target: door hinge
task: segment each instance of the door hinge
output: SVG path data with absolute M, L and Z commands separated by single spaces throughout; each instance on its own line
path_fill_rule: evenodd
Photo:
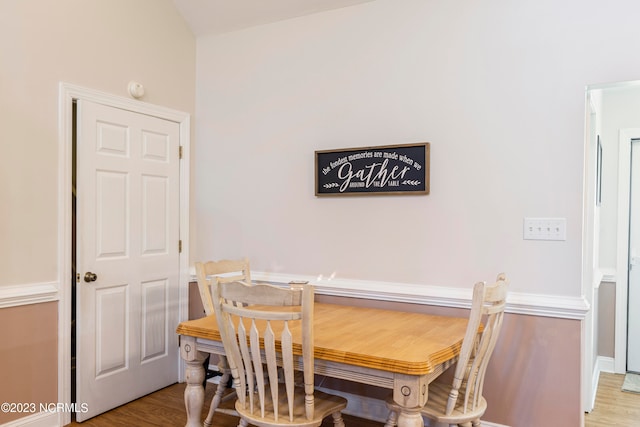
M 183 157 L 183 147 L 181 146 L 179 146 L 179 159 L 182 159 Z
M 182 251 L 182 240 L 179 240 L 178 247 L 179 253 L 183 252 Z

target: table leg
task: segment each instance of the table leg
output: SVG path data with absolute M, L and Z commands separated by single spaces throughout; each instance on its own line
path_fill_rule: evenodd
M 424 427 L 424 421 L 421 415 L 420 410 L 426 403 L 428 396 L 428 385 L 429 379 L 425 376 L 417 376 L 398 374 L 394 376 L 394 383 L 393 400 L 400 408 L 397 419 L 397 427 Z M 393 425 L 393 420 L 390 418 L 387 425 Z
M 397 424 L 398 427 L 424 427 L 424 421 L 420 413 L 420 408 L 409 409 L 407 408 L 403 408 L 398 415 Z
M 204 392 L 203 383 L 205 376 L 205 372 L 203 364 L 207 354 L 196 350 L 196 342 L 195 337 L 181 336 L 181 356 L 186 363 L 186 370 L 185 375 L 187 384 L 184 395 L 187 418 L 186 427 L 203 427 L 201 417 L 204 400 Z
M 228 368 L 227 361 L 225 356 L 220 356 L 218 365 L 220 369 L 223 373 L 217 386 L 215 394 L 210 406 L 209 411 L 206 418 L 204 422 L 204 427 L 212 427 L 212 421 L 215 411 L 221 402 L 229 380 L 230 376 L 230 372 Z

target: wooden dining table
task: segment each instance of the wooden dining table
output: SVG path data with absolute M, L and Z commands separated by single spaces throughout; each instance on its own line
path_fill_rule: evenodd
M 401 408 L 398 419 L 398 427 L 423 427 L 424 423 L 420 411 L 428 399 L 428 385 L 456 361 L 469 319 L 344 305 L 314 303 L 314 340 L 315 374 L 386 388 L 393 391 L 393 399 Z M 210 316 L 180 323 L 176 331 L 180 336 L 180 353 L 186 364 L 186 376 L 185 403 L 187 415 L 187 427 L 202 426 L 202 409 L 204 401 L 203 381 L 205 376 L 203 362 L 208 354 L 224 355 L 224 351 L 215 316 Z M 301 339 L 298 332 L 293 328 L 294 342 Z

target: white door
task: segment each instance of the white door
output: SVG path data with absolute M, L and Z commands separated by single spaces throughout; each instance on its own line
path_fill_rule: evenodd
M 640 372 L 640 140 L 632 140 L 631 148 L 631 168 L 630 213 L 629 257 L 628 322 L 627 357 L 627 371 Z
M 79 422 L 178 381 L 178 346 L 175 328 L 178 323 L 179 247 L 179 123 L 81 100 L 77 110 L 77 230 L 76 375 L 76 403 L 86 405 L 88 412 L 76 414 Z

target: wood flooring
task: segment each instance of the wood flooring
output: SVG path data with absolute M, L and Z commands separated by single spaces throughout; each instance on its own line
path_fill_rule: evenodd
M 134 426 L 139 427 L 148 426 L 169 427 L 176 426 L 183 427 L 186 423 L 186 417 L 184 399 L 184 391 L 187 384 L 183 383 L 170 386 L 83 422 L 79 423 L 73 421 L 67 426 L 74 427 L 129 427 Z M 237 427 L 239 418 L 216 412 L 214 420 L 214 427 Z M 350 427 L 383 427 L 383 424 L 344 415 L 345 424 Z M 202 417 L 204 418 L 214 393 L 216 386 L 208 384 L 205 390 L 205 406 Z M 332 427 L 333 423 L 330 416 L 323 422 L 322 427 Z
M 73 422 L 68 426 L 79 427 L 109 427 L 156 426 L 161 427 L 184 426 L 186 422 L 183 393 L 186 385 L 182 383 L 173 385 L 86 421 L 82 423 Z M 585 427 L 632 427 L 638 425 L 640 418 L 640 394 L 622 392 L 621 388 L 625 375 L 601 373 L 594 409 L 591 413 L 585 415 Z M 383 424 L 345 415 L 345 424 L 350 427 L 382 427 Z M 215 414 L 215 427 L 236 427 L 238 421 L 236 417 L 220 414 Z M 215 391 L 215 385 L 206 387 L 205 394 L 205 409 L 207 408 Z M 332 427 L 330 416 L 321 427 Z
M 640 394 L 620 391 L 624 380 L 624 374 L 619 374 L 601 373 L 600 375 L 597 394 L 593 411 L 585 416 L 585 427 L 611 427 L 615 426 L 626 427 L 632 427 L 640 424 Z

